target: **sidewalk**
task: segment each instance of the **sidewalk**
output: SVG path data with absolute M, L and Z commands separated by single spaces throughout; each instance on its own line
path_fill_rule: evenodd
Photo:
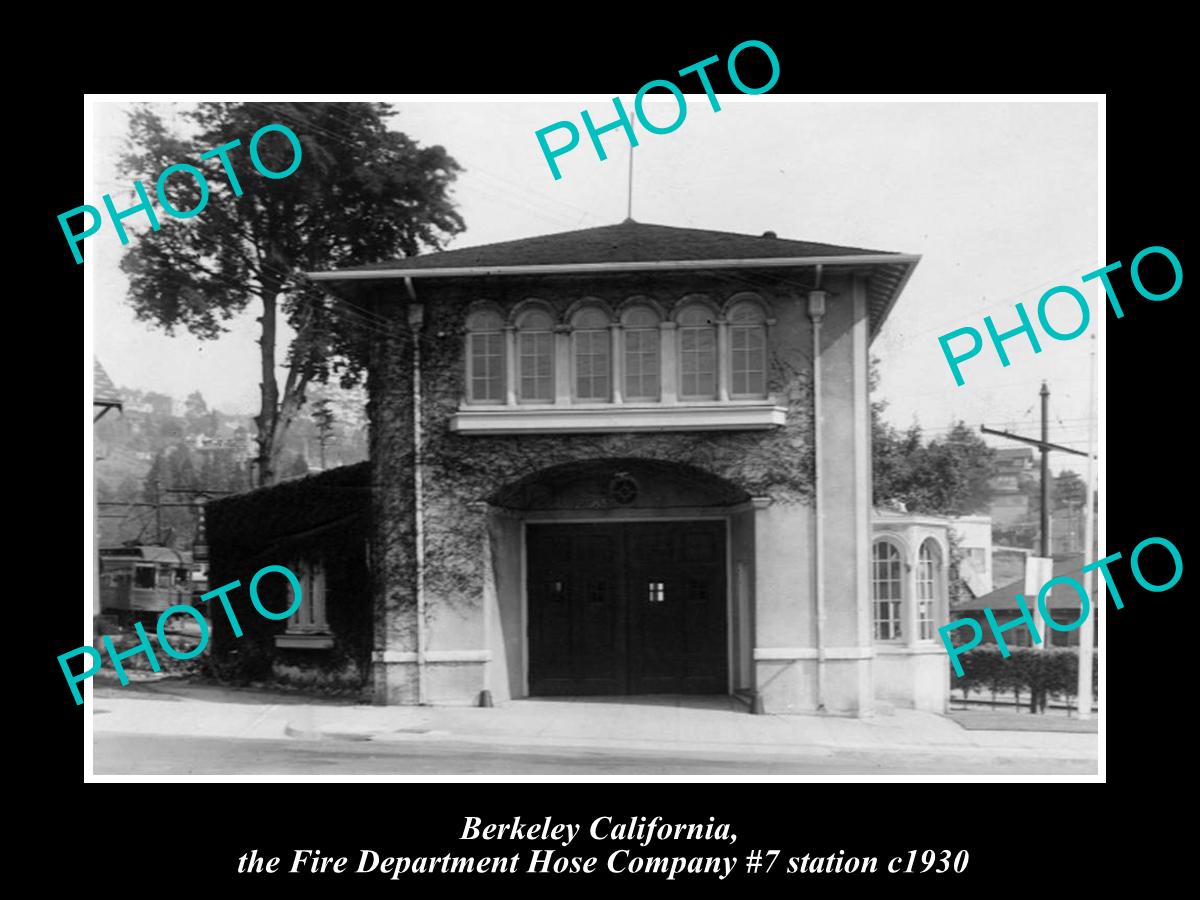
M 1095 734 L 967 730 L 948 718 L 907 709 L 869 719 L 808 715 L 749 715 L 742 704 L 730 697 L 661 697 L 530 699 L 511 701 L 489 709 L 462 707 L 380 707 L 281 694 L 166 681 L 121 687 L 97 684 L 93 702 L 94 732 L 309 741 L 429 741 L 508 747 L 600 748 L 730 756 L 788 757 L 802 754 L 808 757 L 850 752 L 919 756 L 927 754 L 977 760 L 982 764 L 1014 759 L 1095 762 L 1099 743 Z

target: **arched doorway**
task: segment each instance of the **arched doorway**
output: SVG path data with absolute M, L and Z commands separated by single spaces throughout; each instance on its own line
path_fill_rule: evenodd
M 523 625 L 528 693 L 533 696 L 674 693 L 728 693 L 735 631 L 747 629 L 747 622 L 736 621 L 730 605 L 730 513 L 750 499 L 742 490 L 696 467 L 663 461 L 612 459 L 552 466 L 501 490 L 489 501 L 520 520 L 523 558 Z

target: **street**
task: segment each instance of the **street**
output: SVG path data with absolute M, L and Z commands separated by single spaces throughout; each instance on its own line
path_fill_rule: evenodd
M 980 774 L 979 761 L 933 750 L 878 751 L 846 749 L 834 753 L 800 752 L 793 755 L 690 753 L 469 744 L 416 738 L 408 741 L 258 739 L 96 732 L 94 750 L 94 770 L 97 775 L 409 775 L 637 775 L 704 776 L 911 774 Z M 1096 761 L 1002 757 L 993 758 L 986 774 L 1036 775 L 1095 775 Z

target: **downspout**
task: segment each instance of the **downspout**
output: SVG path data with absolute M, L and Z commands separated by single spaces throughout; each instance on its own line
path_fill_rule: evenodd
M 408 308 L 408 322 L 412 339 L 412 425 L 413 447 L 413 483 L 415 562 L 417 685 L 417 705 L 424 705 L 426 696 L 425 683 L 425 615 L 423 513 L 423 469 L 421 399 L 421 354 L 420 333 L 423 322 L 423 305 L 417 301 L 412 279 L 407 276 L 404 280 L 410 302 Z
M 808 314 L 812 322 L 813 346 L 812 352 L 814 475 L 814 571 L 816 610 L 816 641 L 817 657 L 816 680 L 817 711 L 825 711 L 824 695 L 825 655 L 824 635 L 825 627 L 825 609 L 822 530 L 824 508 L 820 497 L 823 484 L 822 472 L 821 411 L 821 323 L 826 310 L 826 294 L 820 287 L 822 268 L 819 264 L 816 268 L 816 287 L 808 294 Z

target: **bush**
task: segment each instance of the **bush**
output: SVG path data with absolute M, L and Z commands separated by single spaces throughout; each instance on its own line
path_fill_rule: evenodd
M 1076 693 L 1078 672 L 1078 656 L 1075 648 L 1054 648 L 1043 650 L 1028 648 L 1017 648 L 1010 651 L 1009 657 L 1003 657 L 998 647 L 986 644 L 969 651 L 958 658 L 964 672 L 960 678 L 951 670 L 951 687 L 962 690 L 965 698 L 970 691 L 990 690 L 996 692 L 1011 690 L 1019 696 L 1023 692 L 1029 693 L 1031 711 L 1044 711 L 1048 695 L 1055 692 L 1070 697 Z M 1093 673 L 1099 668 L 1094 664 Z

